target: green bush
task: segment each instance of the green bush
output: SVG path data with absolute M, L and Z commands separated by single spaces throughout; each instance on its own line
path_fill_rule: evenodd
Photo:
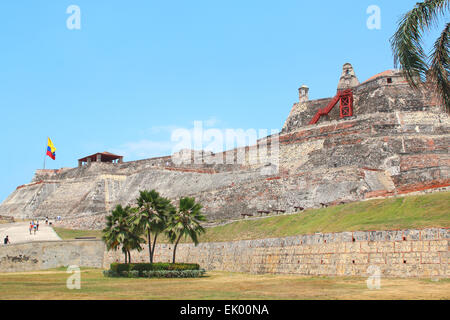
M 203 270 L 166 270 L 148 271 L 144 271 L 143 275 L 144 277 L 153 278 L 197 278 L 202 276 L 205 274 L 205 270 L 201 269 Z
M 119 277 L 119 274 L 116 272 L 112 270 L 104 270 L 103 273 L 105 277 Z
M 104 270 L 103 273 L 105 277 L 117 277 L 136 278 L 140 277 L 153 278 L 196 278 L 201 277 L 207 272 L 203 269 L 193 270 L 147 270 L 137 271 L 139 270 L 123 271 L 118 272 L 114 270 L 120 269 L 120 267 L 113 270 Z
M 175 271 L 196 270 L 200 270 L 200 266 L 198 264 L 194 264 L 178 263 L 174 264 L 168 263 L 155 263 L 153 264 L 147 263 L 127 264 L 119 263 L 112 263 L 109 269 L 121 275 L 123 272 L 138 271 L 141 277 L 144 271 Z

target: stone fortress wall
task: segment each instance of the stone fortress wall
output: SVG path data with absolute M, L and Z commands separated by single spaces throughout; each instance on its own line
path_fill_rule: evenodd
M 342 89 L 350 86 L 354 94 L 354 116 L 340 120 L 338 106 L 326 117 L 322 117 L 316 125 L 307 125 L 319 108 L 324 108 L 332 98 L 309 101 L 307 87 L 301 87 L 300 102 L 295 104 L 279 136 L 279 157 L 275 163 L 270 159 L 259 159 L 258 163 L 252 162 L 250 147 L 233 150 L 236 158 L 241 150 L 247 151 L 244 163 L 224 164 L 215 164 L 213 157 L 221 156 L 202 152 L 192 152 L 187 158 L 203 160 L 188 164 L 176 164 L 173 157 L 166 157 L 114 164 L 92 163 L 88 166 L 55 170 L 37 171 L 32 183 L 17 188 L 0 206 L 0 215 L 18 218 L 51 217 L 61 216 L 66 226 L 72 228 L 98 229 L 103 227 L 105 215 L 118 204 L 134 204 L 139 191 L 145 189 L 155 189 L 174 200 L 184 196 L 193 196 L 204 205 L 204 211 L 210 222 L 221 222 L 240 218 L 244 215 L 254 215 L 259 211 L 283 210 L 287 213 L 295 212 L 295 207 L 311 208 L 335 204 L 430 190 L 448 190 L 450 185 L 449 167 L 450 118 L 436 103 L 426 85 L 419 93 L 409 87 L 399 72 L 390 71 L 377 75 L 360 85 L 351 66 L 346 64 L 338 87 Z M 259 141 L 258 148 L 271 147 L 274 141 L 270 136 L 267 141 Z
M 177 251 L 177 261 L 197 263 L 210 272 L 214 270 L 236 272 L 290 274 L 314 276 L 353 276 L 368 277 L 379 271 L 379 276 L 388 277 L 450 278 L 448 247 L 450 240 L 450 231 L 446 229 L 416 230 L 350 232 L 307 235 L 275 239 L 253 240 L 218 243 L 201 243 L 196 247 L 192 244 L 179 244 Z M 106 252 L 102 241 L 64 241 L 21 244 L 4 247 L 0 252 L 0 272 L 15 272 L 39 270 L 74 265 L 83 267 L 108 268 L 111 262 L 123 262 L 123 256 L 120 251 Z M 171 262 L 173 245 L 159 244 L 156 249 L 155 258 L 158 262 Z M 132 262 L 148 262 L 148 251 L 146 247 L 141 253 L 132 252 Z

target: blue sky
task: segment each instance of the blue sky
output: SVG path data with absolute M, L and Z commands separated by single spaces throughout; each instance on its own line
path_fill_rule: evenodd
M 416 0 L 389 1 L 385 0 L 304 1 L 228 0 L 157 1 L 141 0 L 123 1 L 107 0 L 45 0 L 39 1 L 9 0 L 0 2 L 0 82 L 1 132 L 4 140 L 0 168 L 1 173 L 0 202 L 18 186 L 30 181 L 36 169 L 42 168 L 47 136 L 51 137 L 57 149 L 56 162 L 47 157 L 47 168 L 74 167 L 80 157 L 100 151 L 120 152 L 129 160 L 169 154 L 171 150 L 170 137 L 172 128 L 192 128 L 195 120 L 205 121 L 206 126 L 222 129 L 231 128 L 280 129 L 298 97 L 297 88 L 304 83 L 310 87 L 310 98 L 320 98 L 334 95 L 343 63 L 352 62 L 360 82 L 377 73 L 394 67 L 388 40 L 394 32 L 398 17 L 414 6 Z M 66 27 L 67 7 L 73 3 L 81 8 L 81 30 L 70 30 Z M 366 26 L 368 5 L 378 5 L 381 9 L 381 30 L 369 30 Z

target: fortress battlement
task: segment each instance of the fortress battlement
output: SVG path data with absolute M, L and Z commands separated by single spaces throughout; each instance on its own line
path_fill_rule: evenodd
M 183 196 L 193 196 L 204 205 L 204 211 L 210 222 L 231 220 L 275 210 L 291 213 L 299 207 L 308 208 L 416 192 L 447 189 L 450 185 L 450 119 L 433 97 L 425 82 L 420 90 L 411 89 L 399 71 L 386 71 L 360 83 L 351 65 L 345 63 L 335 97 L 309 101 L 309 88 L 303 85 L 299 90 L 299 102 L 295 103 L 278 138 L 278 160 L 276 165 L 263 159 L 254 159 L 251 151 L 272 147 L 273 137 L 260 140 L 257 145 L 230 150 L 236 156 L 240 151 L 245 154 L 242 162 L 233 164 L 215 163 L 208 160 L 217 155 L 206 151 L 183 150 L 184 155 L 193 162 L 179 163 L 171 156 L 127 162 L 107 163 L 88 156 L 78 167 L 55 170 L 37 170 L 31 184 L 19 187 L 0 206 L 0 215 L 21 218 L 45 216 L 61 216 L 67 227 L 80 228 L 103 228 L 104 216 L 118 204 L 134 204 L 140 189 L 155 189 L 175 201 Z

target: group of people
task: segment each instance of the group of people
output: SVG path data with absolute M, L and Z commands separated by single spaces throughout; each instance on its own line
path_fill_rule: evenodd
M 39 220 L 36 221 L 32 220 L 34 221 L 30 221 L 29 228 L 30 236 L 33 232 L 34 234 L 35 235 L 38 230 L 39 232 Z M 8 235 L 6 235 L 6 237 L 4 239 L 4 245 L 10 244 L 10 240 Z M 45 219 L 45 224 L 48 225 L 50 224 L 51 226 L 51 222 L 49 222 L 49 218 L 47 216 Z M 61 220 L 61 217 L 58 216 L 57 220 Z
M 39 231 L 39 221 L 38 219 L 35 223 L 34 219 L 33 221 L 30 221 L 29 231 L 31 235 L 32 233 L 33 230 L 34 234 L 36 234 L 36 231 Z M 49 223 L 49 219 L 47 216 L 45 219 L 45 224 L 48 225 Z M 51 226 L 51 223 L 50 224 Z
M 38 232 L 39 230 L 39 221 L 35 222 L 36 221 L 31 221 L 29 227 L 30 236 L 31 235 L 33 230 L 34 232 L 35 235 L 37 230 Z

